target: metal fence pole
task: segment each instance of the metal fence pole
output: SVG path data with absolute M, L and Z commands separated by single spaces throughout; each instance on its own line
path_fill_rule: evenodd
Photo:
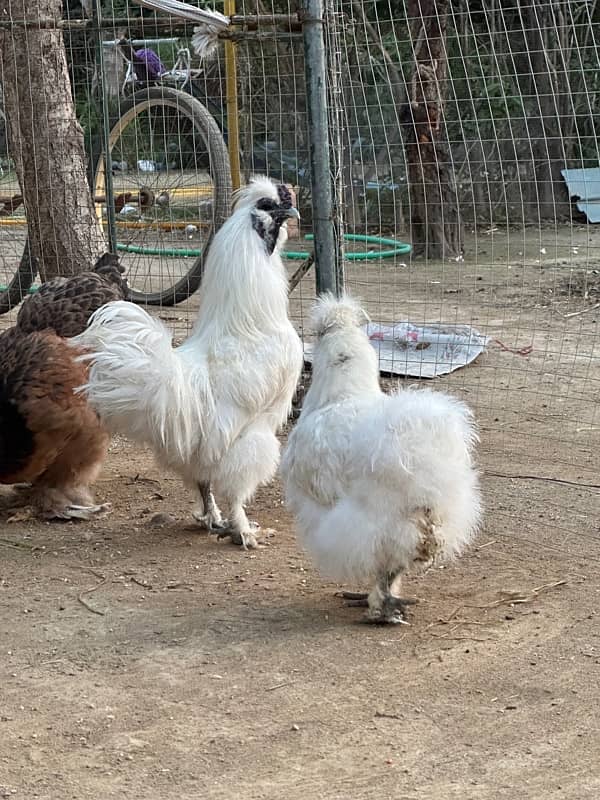
M 332 183 L 331 156 L 331 145 L 329 133 L 327 78 L 327 60 L 324 30 L 324 0 L 303 0 L 303 29 L 310 156 L 312 203 L 317 293 L 330 292 L 339 295 L 343 288 L 340 267 L 341 258 L 340 239 L 336 234 L 334 219 L 335 204 Z
M 101 28 L 103 21 L 101 0 L 96 0 L 94 7 L 94 20 L 96 24 L 95 41 L 97 51 L 98 79 L 102 102 L 102 141 L 104 156 L 104 175 L 106 206 L 108 229 L 108 242 L 110 252 L 117 253 L 116 213 L 114 203 L 112 163 L 110 149 L 110 109 L 104 71 L 104 58 Z M 96 190 L 95 184 L 92 189 L 93 194 Z
M 239 109 L 237 89 L 237 66 L 236 43 L 232 41 L 226 41 L 224 46 L 225 52 L 226 94 L 227 118 L 228 146 L 232 179 L 232 188 L 237 191 L 241 186 L 239 114 Z M 236 0 L 225 0 L 224 9 L 225 15 L 232 17 L 236 14 Z

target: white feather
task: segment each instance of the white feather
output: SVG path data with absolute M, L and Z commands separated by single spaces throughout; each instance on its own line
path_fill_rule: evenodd
M 287 275 L 278 251 L 269 256 L 263 242 L 252 228 L 252 198 L 278 195 L 273 183 L 261 181 L 246 190 L 232 215 L 215 236 L 207 260 L 197 321 L 191 336 L 179 347 L 173 350 L 168 329 L 142 309 L 126 302 L 111 303 L 94 313 L 84 334 L 71 341 L 87 350 L 90 363 L 88 384 L 82 389 L 110 429 L 152 446 L 160 461 L 178 471 L 188 484 L 208 480 L 230 496 L 233 482 L 245 487 L 241 494 L 250 495 L 259 481 L 268 480 L 276 468 L 279 448 L 273 432 L 287 419 L 302 364 L 301 342 L 288 317 Z
M 315 349 L 312 380 L 298 423 L 292 432 L 282 462 L 288 503 L 296 519 L 300 539 L 325 575 L 341 581 L 373 582 L 379 574 L 407 571 L 415 561 L 421 535 L 414 519 L 420 509 L 429 508 L 439 523 L 436 532 L 442 558 L 457 555 L 475 534 L 479 524 L 481 509 L 477 474 L 473 468 L 472 453 L 477 438 L 470 411 L 462 402 L 445 394 L 428 390 L 401 390 L 387 396 L 380 390 L 377 354 L 360 327 L 364 322 L 364 314 L 354 300 L 325 298 L 316 305 L 312 321 L 319 337 Z
M 214 56 L 218 50 L 220 26 L 216 26 L 210 23 L 204 23 L 194 27 L 191 41 L 192 47 L 196 55 L 202 60 L 208 60 Z

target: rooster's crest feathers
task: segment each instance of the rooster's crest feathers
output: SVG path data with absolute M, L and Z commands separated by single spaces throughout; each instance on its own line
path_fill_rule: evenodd
M 241 208 L 248 208 L 253 207 L 262 199 L 267 199 L 271 200 L 275 203 L 288 207 L 292 207 L 292 201 L 289 189 L 283 184 L 276 184 L 271 180 L 265 176 L 255 176 L 250 180 L 248 184 L 237 191 L 234 196 L 233 208 L 235 212 Z

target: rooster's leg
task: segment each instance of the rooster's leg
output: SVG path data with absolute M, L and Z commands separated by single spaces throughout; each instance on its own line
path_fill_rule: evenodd
M 256 548 L 258 545 L 256 536 L 259 526 L 249 521 L 243 508 L 253 497 L 259 485 L 268 483 L 273 477 L 276 471 L 279 458 L 279 443 L 271 427 L 271 421 L 266 414 L 243 432 L 230 447 L 215 469 L 214 483 L 229 508 L 229 523 L 226 530 L 218 534 L 220 538 L 229 537 L 233 544 L 246 548 Z
M 227 521 L 223 520 L 221 512 L 216 503 L 211 490 L 210 482 L 200 482 L 198 488 L 202 505 L 202 510 L 198 509 L 193 512 L 193 516 L 202 527 L 209 531 L 221 532 L 227 527 Z

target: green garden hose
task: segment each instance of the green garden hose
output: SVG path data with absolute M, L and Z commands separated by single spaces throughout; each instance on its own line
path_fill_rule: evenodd
M 344 240 L 387 246 L 392 249 L 364 252 L 351 252 L 345 254 L 345 259 L 352 261 L 374 260 L 388 258 L 398 255 L 405 255 L 411 252 L 411 245 L 397 240 L 361 234 L 344 234 Z M 197 257 L 202 254 L 202 250 L 177 248 L 170 249 L 147 247 L 136 245 L 117 244 L 117 249 L 121 251 L 135 254 L 180 257 Z M 284 251 L 283 257 L 290 260 L 305 260 L 309 254 L 301 251 Z M 310 241 L 314 239 L 313 234 L 305 235 L 305 240 Z
M 344 239 L 348 241 L 365 243 L 388 247 L 389 249 L 365 252 L 355 252 L 345 253 L 345 259 L 349 261 L 364 261 L 391 258 L 395 256 L 409 254 L 412 249 L 411 245 L 398 240 L 362 234 L 344 234 Z M 146 247 L 137 245 L 117 244 L 117 250 L 134 254 L 179 257 L 199 257 L 203 250 L 179 248 L 166 249 L 162 248 Z M 310 253 L 300 251 L 284 251 L 283 257 L 290 260 L 305 260 Z M 37 291 L 38 286 L 33 286 L 27 291 L 31 294 Z M 305 235 L 305 240 L 310 241 L 314 238 L 312 234 Z M 8 287 L 0 285 L 0 291 L 5 291 Z

